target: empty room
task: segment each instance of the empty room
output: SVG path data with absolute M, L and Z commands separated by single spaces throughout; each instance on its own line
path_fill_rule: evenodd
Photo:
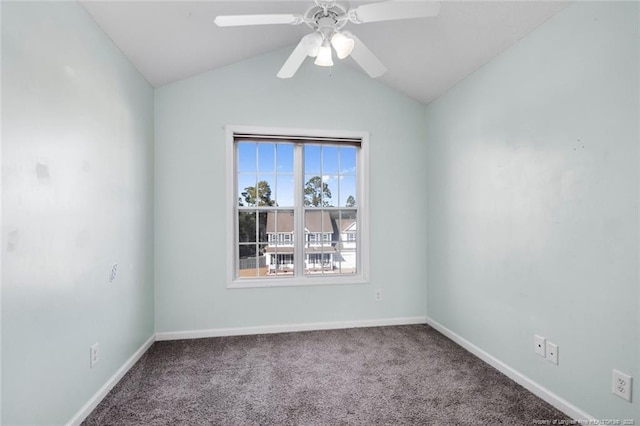
M 1 363 L 0 424 L 5 425 L 552 425 L 640 425 L 640 3 L 633 1 L 474 1 L 384 0 L 194 1 L 1 1 Z

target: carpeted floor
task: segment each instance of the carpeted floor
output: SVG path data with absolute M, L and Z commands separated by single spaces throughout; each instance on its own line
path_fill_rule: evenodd
M 569 418 L 426 325 L 414 325 L 186 340 L 155 343 L 85 421 L 86 425 L 396 425 L 533 425 L 535 420 L 552 420 Z

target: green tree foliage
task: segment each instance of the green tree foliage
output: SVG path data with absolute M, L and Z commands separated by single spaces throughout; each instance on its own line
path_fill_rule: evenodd
M 238 219 L 238 239 L 240 243 L 254 243 L 266 240 L 266 223 L 267 213 L 254 211 L 240 211 Z M 266 206 L 273 206 L 277 203 L 271 199 L 272 192 L 268 181 L 259 181 L 256 186 L 250 186 L 245 188 L 238 200 L 239 206 L 255 207 Z M 239 248 L 241 258 L 248 257 L 252 257 L 256 255 L 256 244 L 241 244 Z
M 347 198 L 346 202 L 346 206 L 349 207 L 354 207 L 356 206 L 356 202 L 355 198 L 351 195 Z
M 329 200 L 330 200 L 332 195 L 327 183 L 324 183 L 321 176 L 313 176 L 305 185 L 304 193 L 305 197 L 304 202 L 305 206 L 326 207 L 332 206 Z
M 272 192 L 269 183 L 265 181 L 259 181 L 255 187 L 253 186 L 246 187 L 244 191 L 241 194 L 248 206 L 275 206 L 275 201 L 271 199 L 271 194 Z

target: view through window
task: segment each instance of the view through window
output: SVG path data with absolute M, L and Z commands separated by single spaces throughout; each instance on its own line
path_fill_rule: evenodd
M 358 229 L 359 208 L 358 203 L 358 156 L 361 144 L 354 142 L 327 142 L 291 140 L 257 140 L 249 138 L 236 138 L 234 142 L 235 152 L 237 240 L 236 265 L 236 279 L 277 277 L 355 275 L 359 272 Z

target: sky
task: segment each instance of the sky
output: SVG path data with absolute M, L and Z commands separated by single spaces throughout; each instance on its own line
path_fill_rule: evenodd
M 237 148 L 238 194 L 239 198 L 246 187 L 253 186 L 260 181 L 267 181 L 272 191 L 271 197 L 280 207 L 294 207 L 294 143 L 248 142 L 239 142 Z M 353 196 L 357 201 L 356 192 L 356 147 L 348 146 L 305 144 L 303 148 L 305 178 L 305 183 L 314 176 L 322 176 L 323 180 L 328 186 L 332 196 L 329 202 L 334 207 L 345 207 L 349 196 Z

